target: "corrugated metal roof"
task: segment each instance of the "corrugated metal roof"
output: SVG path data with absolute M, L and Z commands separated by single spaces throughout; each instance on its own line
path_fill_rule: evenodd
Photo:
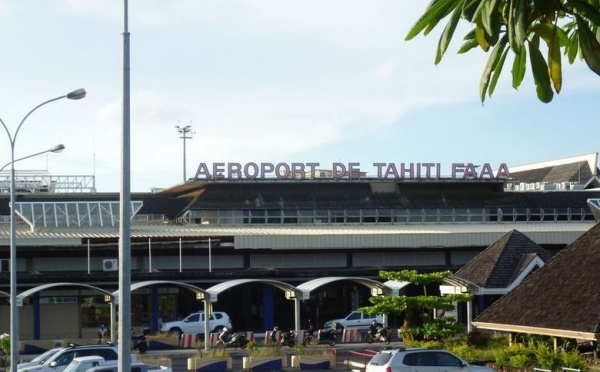
M 236 249 L 251 248 L 302 249 L 331 248 L 396 248 L 472 246 L 488 246 L 513 229 L 519 230 L 538 244 L 569 244 L 593 226 L 594 222 L 556 222 L 554 223 L 507 223 L 465 224 L 395 225 L 346 225 L 238 226 L 182 225 L 132 225 L 131 230 L 131 238 L 207 238 L 232 237 Z M 45 228 L 31 232 L 25 229 L 18 229 L 18 245 L 79 245 L 87 239 L 103 238 L 108 239 L 116 239 L 120 236 L 117 228 Z M 0 231 L 0 244 L 9 245 L 10 230 L 8 226 L 1 226 Z

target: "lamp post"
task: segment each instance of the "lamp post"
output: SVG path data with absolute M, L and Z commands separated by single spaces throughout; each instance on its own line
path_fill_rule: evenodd
M 9 267 L 10 275 L 10 314 L 11 318 L 10 327 L 10 363 L 11 369 L 15 370 L 17 365 L 18 358 L 19 338 L 19 324 L 18 313 L 17 294 L 17 276 L 16 253 L 16 214 L 15 210 L 16 198 L 16 192 L 15 171 L 14 167 L 15 159 L 15 142 L 20 129 L 28 117 L 35 111 L 42 106 L 55 101 L 65 98 L 76 100 L 86 97 L 86 92 L 84 89 L 78 89 L 67 94 L 40 103 L 27 113 L 12 135 L 5 123 L 0 118 L 0 122 L 4 128 L 9 139 L 11 150 L 11 161 L 10 212 L 10 263 Z
M 119 316 L 118 329 L 118 350 L 119 354 L 118 365 L 118 372 L 127 372 L 131 370 L 131 271 L 131 208 L 130 171 L 131 165 L 130 152 L 130 34 L 128 30 L 128 0 L 123 0 L 124 12 L 123 49 L 122 102 L 121 177 L 119 223 L 119 281 L 118 312 Z
M 187 181 L 186 180 L 186 140 L 188 139 L 192 139 L 192 137 L 195 133 L 192 129 L 191 125 L 188 125 L 184 127 L 181 127 L 178 125 L 174 127 L 176 127 L 181 136 L 180 138 L 183 140 L 183 182 Z
M 58 153 L 65 149 L 65 146 L 62 144 L 58 144 L 60 145 L 56 145 L 49 149 L 33 154 L 17 159 L 13 161 L 16 162 L 30 158 L 50 152 L 54 153 Z M 8 165 L 12 164 L 14 162 L 8 162 L 0 168 L 0 172 L 5 169 Z

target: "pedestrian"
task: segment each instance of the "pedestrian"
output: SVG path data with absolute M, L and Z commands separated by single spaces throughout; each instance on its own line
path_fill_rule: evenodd
M 105 338 L 109 336 L 109 329 L 103 324 L 101 324 L 98 330 L 98 344 L 101 344 Z

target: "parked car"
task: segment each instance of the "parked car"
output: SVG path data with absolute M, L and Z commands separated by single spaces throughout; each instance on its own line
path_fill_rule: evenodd
M 102 357 L 96 356 L 89 356 L 83 357 L 74 358 L 68 366 L 62 372 L 88 372 L 92 371 L 101 372 L 117 372 L 118 366 L 113 363 L 107 363 Z M 142 363 L 131 363 L 131 372 L 173 372 L 170 367 L 160 366 L 152 367 Z
M 204 311 L 193 313 L 182 320 L 163 323 L 160 332 L 170 332 L 179 336 L 182 334 L 204 334 Z M 230 317 L 225 312 L 215 311 L 212 314 L 209 320 L 209 328 L 210 332 L 220 332 L 225 327 L 229 329 L 232 329 Z
M 418 348 L 386 348 L 374 355 L 367 365 L 365 372 L 437 372 L 441 371 L 448 372 L 496 372 L 493 368 L 478 366 L 470 364 L 457 356 L 445 350 Z
M 340 319 L 330 320 L 324 323 L 324 328 L 327 329 L 332 328 L 336 322 L 336 328 L 339 332 L 346 328 L 351 329 L 359 329 L 364 331 L 368 330 L 373 320 L 375 320 L 377 327 L 383 327 L 383 319 L 382 315 L 378 315 L 374 317 L 370 315 L 361 312 L 353 311 L 344 318 Z
M 48 356 L 40 359 L 34 364 L 30 363 L 21 363 L 17 365 L 17 372 L 62 372 L 76 357 L 95 356 L 99 356 L 103 358 L 106 364 L 112 365 L 116 365 L 118 360 L 118 350 L 117 346 L 111 345 L 77 345 L 71 344 L 69 346 L 50 350 L 42 355 Z M 137 362 L 136 356 L 132 353 L 131 358 L 131 362 Z

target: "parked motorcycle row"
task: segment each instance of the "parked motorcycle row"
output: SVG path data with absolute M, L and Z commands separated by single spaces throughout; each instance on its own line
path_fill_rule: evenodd
M 332 327 L 318 331 L 314 325 L 309 320 L 308 327 L 305 333 L 301 345 L 306 346 L 310 344 L 325 344 L 331 346 L 335 346 L 337 342 L 337 324 L 333 323 Z M 224 326 L 218 336 L 216 347 L 226 348 L 230 347 L 243 349 L 246 348 L 249 342 L 245 332 L 235 332 Z M 297 343 L 295 330 L 290 330 L 282 333 L 279 341 L 278 339 L 279 327 L 276 325 L 270 335 L 269 343 L 273 344 L 277 344 L 291 348 L 295 347 Z M 387 345 L 390 343 L 390 327 L 371 327 L 364 340 L 369 343 L 377 342 L 381 342 Z M 146 342 L 145 335 L 132 335 L 132 348 L 142 353 L 146 351 L 148 347 Z

